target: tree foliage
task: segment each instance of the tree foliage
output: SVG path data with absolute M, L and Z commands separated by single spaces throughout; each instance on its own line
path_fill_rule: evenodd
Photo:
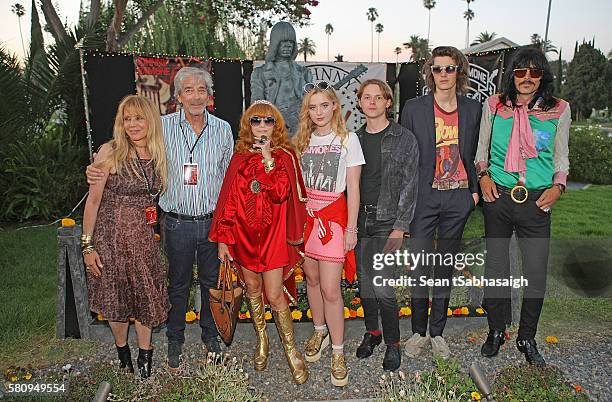
M 593 46 L 591 42 L 583 42 L 579 47 L 567 69 L 567 76 L 565 84 L 563 88 L 563 96 L 570 102 L 574 118 L 581 119 L 589 117 L 593 108 L 600 109 L 604 108 L 610 104 L 610 97 L 612 97 L 612 72 L 604 54 Z

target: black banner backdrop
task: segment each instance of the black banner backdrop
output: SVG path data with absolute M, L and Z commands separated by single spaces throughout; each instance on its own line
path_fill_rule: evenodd
M 250 78 L 253 67 L 253 61 L 208 59 L 206 60 L 188 57 L 128 54 L 124 53 L 109 53 L 97 51 L 85 51 L 84 56 L 92 140 L 94 150 L 112 137 L 112 129 L 117 106 L 123 97 L 137 92 L 137 78 L 135 66 L 140 58 L 141 61 L 157 59 L 161 64 L 182 59 L 181 63 L 195 63 L 199 65 L 205 64 L 207 69 L 212 72 L 214 81 L 214 114 L 230 123 L 235 139 L 238 134 L 239 122 L 242 112 L 250 103 Z M 500 91 L 500 84 L 504 69 L 516 48 L 513 48 L 467 55 L 470 65 L 470 90 L 467 96 L 482 102 L 489 96 Z M 387 81 L 395 91 L 395 82 L 399 83 L 400 114 L 406 100 L 422 95 L 426 92 L 420 73 L 422 61 L 401 64 L 399 73 L 396 78 L 396 63 L 386 63 L 386 73 Z
M 85 51 L 84 60 L 89 108 L 89 117 L 91 125 L 92 145 L 94 152 L 101 145 L 111 139 L 114 119 L 118 105 L 124 96 L 137 93 L 137 77 L 135 69 L 135 60 L 140 59 L 138 54 L 112 53 L 96 51 Z M 235 137 L 237 136 L 239 121 L 244 106 L 243 85 L 243 68 L 250 75 L 252 68 L 252 63 L 238 60 L 222 60 L 212 59 L 205 61 L 208 70 L 213 73 L 214 85 L 214 114 L 230 123 Z M 201 59 L 184 58 L 199 65 L 203 64 Z M 166 55 L 165 59 L 176 62 L 179 57 Z M 151 59 L 164 59 L 164 56 L 142 56 Z
M 484 102 L 487 97 L 500 92 L 503 73 L 511 58 L 516 48 L 505 49 L 467 55 L 470 66 L 470 87 L 467 96 L 480 102 Z M 402 63 L 398 77 L 400 89 L 400 116 L 404 103 L 409 99 L 426 94 L 428 91 L 424 84 L 420 71 L 425 60 L 419 60 L 418 62 Z

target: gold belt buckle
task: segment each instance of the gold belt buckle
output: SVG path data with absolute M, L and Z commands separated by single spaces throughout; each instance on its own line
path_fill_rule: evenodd
M 510 193 L 511 197 L 511 198 L 515 203 L 520 204 L 524 203 L 527 200 L 528 196 L 528 191 L 525 186 L 521 184 L 516 184 L 512 189 Z
M 257 194 L 261 191 L 261 187 L 260 183 L 256 180 L 252 180 L 250 184 L 250 188 L 252 192 L 252 193 Z

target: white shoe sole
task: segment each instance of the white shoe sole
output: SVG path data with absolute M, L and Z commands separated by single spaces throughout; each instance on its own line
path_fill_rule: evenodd
M 348 373 L 347 376 L 345 378 L 341 379 L 336 379 L 331 373 L 331 381 L 334 386 L 338 387 L 342 387 L 347 385 L 348 383 Z
M 314 356 L 309 356 L 305 354 L 305 360 L 310 363 L 313 363 L 318 361 L 321 357 L 324 350 L 324 349 L 328 347 L 330 343 L 330 335 L 328 334 L 322 341 L 321 346 L 317 354 L 313 355 Z

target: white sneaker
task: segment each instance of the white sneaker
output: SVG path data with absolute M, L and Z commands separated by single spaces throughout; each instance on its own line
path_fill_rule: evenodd
M 406 355 L 413 358 L 418 356 L 422 352 L 423 348 L 430 344 L 430 339 L 429 335 L 423 336 L 415 332 L 412 337 L 406 342 L 405 347 L 405 351 Z
M 450 350 L 446 342 L 442 336 L 436 336 L 431 338 L 432 352 L 434 356 L 439 357 L 443 359 L 448 359 L 450 356 Z

